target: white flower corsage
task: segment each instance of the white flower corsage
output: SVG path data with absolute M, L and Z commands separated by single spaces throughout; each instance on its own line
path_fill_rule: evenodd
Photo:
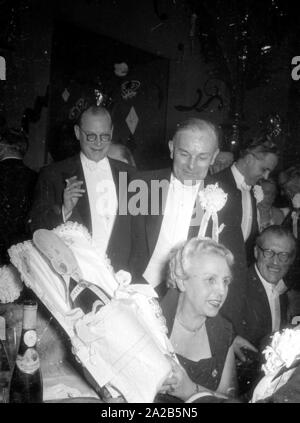
M 218 183 L 214 184 L 207 185 L 205 189 L 199 192 L 198 194 L 201 207 L 206 211 L 202 219 L 199 231 L 198 237 L 205 237 L 205 235 L 210 218 L 212 218 L 213 224 L 212 239 L 218 242 L 219 234 L 225 225 L 222 225 L 222 228 L 219 228 L 218 221 L 218 217 L 217 212 L 223 208 L 226 203 L 228 194 L 224 192 L 220 187 L 219 189 Z
M 296 193 L 292 199 L 292 203 L 294 208 L 299 209 L 300 207 L 300 193 L 297 193 L 297 195 Z
M 0 268 L 0 303 L 7 303 L 12 302 L 19 298 L 21 292 L 23 287 L 23 284 L 20 278 L 20 276 L 16 268 L 11 265 L 5 265 Z
M 263 202 L 264 196 L 264 195 L 262 187 L 259 185 L 255 185 L 253 188 L 254 196 L 256 200 L 257 204 L 261 202 L 262 200 Z
M 273 335 L 271 345 L 266 347 L 267 348 L 262 352 L 265 356 L 266 362 L 262 367 L 262 371 L 263 370 L 266 376 L 271 375 L 276 375 L 278 371 L 284 367 L 288 370 L 294 362 L 300 358 L 300 330 L 299 326 L 294 329 L 284 329 L 281 333 L 277 332 Z

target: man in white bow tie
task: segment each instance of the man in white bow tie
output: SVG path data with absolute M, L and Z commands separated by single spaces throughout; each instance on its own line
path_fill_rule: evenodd
M 149 282 L 162 297 L 166 290 L 166 270 L 170 252 L 179 243 L 198 235 L 201 216 L 198 194 L 205 187 L 207 173 L 218 152 L 219 135 L 217 127 L 209 121 L 197 118 L 191 118 L 178 126 L 172 140 L 169 141 L 170 156 L 173 162 L 172 168 L 140 172 L 136 174 L 136 180 L 143 181 L 148 190 L 147 202 L 149 205 L 147 214 L 140 213 L 132 218 L 132 253 L 130 257 L 130 269 L 134 282 Z M 163 188 L 159 192 L 152 189 L 155 185 Z M 155 214 L 151 210 L 156 210 Z M 198 219 L 194 218 L 198 214 Z
M 275 168 L 278 162 L 278 151 L 277 147 L 271 140 L 261 137 L 252 140 L 244 151 L 242 151 L 238 160 L 232 164 L 232 166 L 214 175 L 212 179 L 220 184 L 219 185 L 229 193 L 229 201 L 227 201 L 226 207 L 231 207 L 234 202 L 233 199 L 237 200 L 238 206 L 235 210 L 236 217 L 240 219 L 241 228 L 246 246 L 247 256 L 249 265 L 253 260 L 253 250 L 255 238 L 258 234 L 257 209 L 257 201 L 253 187 L 260 179 L 267 179 L 269 175 Z
M 275 144 L 270 140 L 266 138 L 257 138 L 250 142 L 247 148 L 241 152 L 239 159 L 229 167 L 211 176 L 211 181 L 218 184 L 228 195 L 227 201 L 224 207 L 219 214 L 219 224 L 224 224 L 228 232 L 223 234 L 227 239 L 226 247 L 230 249 L 233 253 L 235 258 L 235 276 L 226 300 L 222 308 L 222 314 L 232 322 L 238 334 L 243 333 L 243 322 L 242 318 L 245 298 L 245 286 L 247 278 L 246 268 L 254 262 L 254 249 L 255 239 L 258 234 L 257 209 L 257 202 L 252 187 L 262 178 L 268 178 L 269 174 L 274 170 L 278 162 L 278 150 Z M 235 225 L 235 231 L 229 230 Z
M 111 116 L 107 109 L 101 106 L 91 106 L 82 112 L 74 126 L 75 135 L 80 144 L 80 154 L 50 165 L 42 169 L 39 178 L 34 202 L 29 221 L 32 231 L 42 228 L 51 229 L 64 222 L 71 221 L 80 223 L 87 227 L 94 241 L 101 251 L 106 252 L 115 270 L 126 268 L 130 249 L 130 216 L 123 211 L 127 209 L 127 185 L 135 169 L 125 163 L 107 157 L 113 134 L 113 126 Z

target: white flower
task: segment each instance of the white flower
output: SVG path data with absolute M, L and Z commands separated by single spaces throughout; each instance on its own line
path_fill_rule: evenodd
M 286 329 L 281 332 L 276 332 L 273 336 L 271 345 L 267 347 L 263 352 L 265 356 L 266 362 L 262 367 L 262 368 L 266 375 L 277 373 L 284 365 L 288 369 L 294 362 L 296 360 L 300 358 L 300 330 L 299 326 L 294 329 Z
M 202 208 L 210 213 L 216 213 L 222 209 L 226 203 L 228 195 L 220 188 L 219 187 L 217 182 L 215 185 L 211 184 L 206 186 L 205 189 L 199 192 L 199 200 Z
M 293 207 L 298 209 L 299 207 L 300 209 L 300 193 L 297 193 L 297 195 L 296 193 L 292 199 L 292 201 Z
M 124 62 L 120 63 L 118 63 L 114 64 L 114 71 L 115 75 L 119 76 L 120 77 L 126 76 L 128 72 L 128 65 Z
M 259 185 L 255 185 L 253 188 L 254 195 L 257 202 L 258 203 L 259 203 L 264 200 L 264 195 L 262 187 Z
M 7 303 L 15 301 L 20 295 L 23 285 L 18 272 L 14 266 L 10 265 L 5 265 L 0 268 L 0 303 Z

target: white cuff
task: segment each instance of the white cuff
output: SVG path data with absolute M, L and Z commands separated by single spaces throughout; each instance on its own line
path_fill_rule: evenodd
M 189 403 L 191 403 L 200 398 L 207 396 L 216 396 L 210 392 L 206 391 L 205 392 L 201 392 L 193 394 L 187 401 L 184 402 Z
M 63 222 L 66 223 L 66 222 L 70 217 L 72 213 L 72 211 L 70 212 L 66 215 L 64 209 L 64 204 L 62 207 L 62 212 Z

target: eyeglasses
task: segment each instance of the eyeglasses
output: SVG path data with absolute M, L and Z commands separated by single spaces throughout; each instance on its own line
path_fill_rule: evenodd
M 285 263 L 287 263 L 290 259 L 292 255 L 290 253 L 286 252 L 281 252 L 277 253 L 270 249 L 263 249 L 260 245 L 256 244 L 259 249 L 263 252 L 263 256 L 266 258 L 270 259 L 274 257 L 275 256 L 277 256 L 280 262 Z
M 80 126 L 80 130 L 85 134 L 86 138 L 87 141 L 92 143 L 97 141 L 98 137 L 99 136 L 95 133 L 89 133 L 85 132 Z M 99 134 L 100 141 L 103 143 L 107 143 L 111 142 L 112 137 L 110 133 L 103 133 Z

